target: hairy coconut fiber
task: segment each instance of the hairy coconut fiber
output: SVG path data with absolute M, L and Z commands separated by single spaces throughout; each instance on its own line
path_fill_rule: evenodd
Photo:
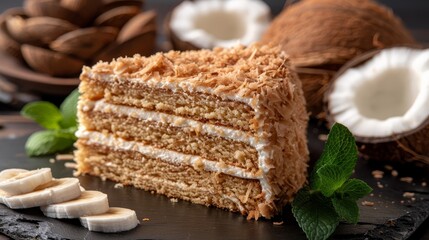
M 298 68 L 298 73 L 301 79 L 307 100 L 307 107 L 313 116 L 322 116 L 323 94 L 325 90 L 326 78 L 332 77 L 330 71 L 339 69 L 346 62 L 356 56 L 370 50 L 400 45 L 416 45 L 415 41 L 403 25 L 399 18 L 394 15 L 391 10 L 371 0 L 303 0 L 286 8 L 273 22 L 263 37 L 262 42 L 278 44 L 290 55 L 293 65 Z M 308 74 L 308 68 L 314 68 L 320 71 L 324 69 L 331 70 L 327 72 Z M 299 70 L 305 68 L 304 73 Z

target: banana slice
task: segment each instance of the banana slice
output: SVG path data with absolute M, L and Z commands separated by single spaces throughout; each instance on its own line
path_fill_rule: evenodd
M 2 174 L 6 177 L 11 177 L 0 182 L 0 189 L 6 192 L 11 195 L 16 195 L 28 193 L 32 191 L 37 187 L 43 184 L 49 183 L 52 179 L 51 169 L 47 168 L 44 168 L 31 171 L 24 171 L 13 176 L 17 171 L 12 171 Z
M 7 180 L 14 177 L 19 174 L 24 172 L 28 172 L 28 170 L 22 169 L 7 169 L 0 172 L 0 182 Z M 0 203 L 2 204 L 4 203 L 3 198 L 11 195 L 2 190 L 0 190 Z
M 42 211 L 47 217 L 58 218 L 78 218 L 83 216 L 96 215 L 106 213 L 109 209 L 108 199 L 107 195 L 101 192 L 97 191 L 83 191 L 79 198 L 69 201 L 40 207 Z
M 10 208 L 14 209 L 23 208 L 28 208 L 42 206 L 68 201 L 79 197 L 81 194 L 81 192 L 78 178 L 63 178 L 59 179 L 55 179 L 36 188 L 33 192 L 20 195 L 12 196 L 3 198 L 4 203 Z
M 10 179 L 16 176 L 21 173 L 28 172 L 28 170 L 23 169 L 19 169 L 13 168 L 11 169 L 7 169 L 0 172 L 0 182 L 2 182 L 6 180 Z
M 91 231 L 104 232 L 118 232 L 130 230 L 136 227 L 139 223 L 135 211 L 125 208 L 111 207 L 106 213 L 98 215 L 83 217 L 80 218 L 80 221 L 83 226 Z

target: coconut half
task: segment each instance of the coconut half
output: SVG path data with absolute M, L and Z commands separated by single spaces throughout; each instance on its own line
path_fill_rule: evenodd
M 259 40 L 270 22 L 270 10 L 267 4 L 259 0 L 202 0 L 198 1 L 185 1 L 175 7 L 170 16 L 166 30 L 172 44 L 175 49 L 182 50 L 205 48 L 209 49 L 217 46 L 224 47 L 231 47 L 238 44 L 248 45 Z
M 347 126 L 354 135 L 361 146 L 361 151 L 366 157 L 387 160 L 391 159 L 411 161 L 415 160 L 429 164 L 429 50 L 420 50 L 401 47 L 382 50 L 365 63 L 357 67 L 353 67 L 344 71 L 335 79 L 325 97 L 327 105 L 328 119 L 332 122 L 338 122 Z

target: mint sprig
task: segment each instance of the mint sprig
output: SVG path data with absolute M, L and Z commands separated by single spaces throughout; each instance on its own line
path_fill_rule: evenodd
M 74 90 L 63 102 L 59 108 L 50 102 L 42 101 L 33 102 L 25 105 L 21 111 L 21 115 L 22 115 L 35 121 L 46 130 L 39 131 L 32 134 L 27 140 L 25 147 L 27 155 L 32 156 L 39 156 L 51 154 L 58 152 L 64 151 L 72 147 L 77 138 L 74 134 L 77 129 L 77 103 L 79 95 L 78 91 Z
M 343 125 L 337 123 L 332 126 L 326 145 L 320 158 L 316 163 L 310 177 L 310 181 L 309 185 L 301 189 L 297 194 L 292 204 L 292 212 L 298 223 L 310 240 L 317 239 L 327 239 L 334 232 L 340 221 L 345 221 L 349 223 L 356 224 L 359 218 L 359 209 L 356 201 L 373 191 L 365 182 L 357 179 L 349 179 L 352 174 L 358 158 L 358 153 L 354 138 L 350 131 Z

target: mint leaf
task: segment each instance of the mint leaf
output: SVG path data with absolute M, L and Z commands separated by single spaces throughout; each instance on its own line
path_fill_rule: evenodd
M 28 139 L 25 146 L 26 151 L 29 156 L 39 156 L 43 155 L 52 154 L 56 152 L 66 150 L 72 147 L 74 142 L 75 142 L 76 138 L 73 133 L 70 133 L 69 130 L 45 130 L 43 131 L 39 131 L 32 134 Z
M 365 196 L 371 192 L 372 188 L 367 185 L 364 181 L 357 179 L 349 179 L 338 189 L 337 193 L 343 198 L 349 198 L 355 200 L 357 200 Z
M 310 181 L 312 184 L 312 189 L 318 189 L 321 185 L 323 180 L 316 176 L 318 171 L 325 165 L 335 165 L 339 167 L 340 171 L 340 175 L 345 177 L 346 179 L 350 177 L 355 167 L 358 156 L 357 149 L 354 138 L 350 131 L 345 126 L 335 122 L 328 136 L 327 144 L 325 144 L 324 150 L 320 158 L 316 163 L 314 167 Z
M 77 104 L 79 96 L 79 93 L 77 89 L 76 89 L 64 100 L 60 107 L 61 113 L 63 117 L 62 121 L 60 122 L 61 126 L 61 127 L 66 128 L 70 127 L 77 126 Z
M 364 182 L 357 179 L 349 179 L 355 167 L 358 156 L 357 149 L 354 138 L 350 131 L 343 125 L 335 123 L 330 131 L 325 148 L 320 158 L 316 163 L 310 176 L 309 186 L 302 188 L 297 194 L 292 204 L 292 211 L 299 225 L 303 230 L 309 239 L 327 239 L 334 231 L 341 219 L 351 223 L 357 223 L 359 218 L 359 209 L 356 200 L 370 193 L 373 190 Z
M 333 206 L 337 214 L 344 220 L 350 223 L 355 224 L 358 222 L 359 214 L 359 209 L 355 199 L 343 199 L 333 198 L 332 201 Z
M 305 233 L 308 239 L 312 240 L 327 239 L 334 231 L 339 223 L 339 218 L 336 212 L 331 203 L 330 199 L 325 197 L 319 193 L 315 193 L 311 194 L 307 189 L 301 189 L 297 194 L 297 195 L 292 203 L 292 212 L 298 223 Z
M 21 114 L 26 117 L 32 119 L 36 122 L 43 127 L 47 129 L 60 129 L 59 123 L 63 118 L 58 108 L 53 104 L 49 102 L 41 101 L 30 103 L 25 105 L 21 111 Z
M 345 175 L 340 166 L 332 165 L 325 165 L 316 171 L 315 177 L 314 190 L 320 190 L 324 196 L 329 197 L 338 189 L 342 186 L 345 181 L 350 177 L 346 175 Z

